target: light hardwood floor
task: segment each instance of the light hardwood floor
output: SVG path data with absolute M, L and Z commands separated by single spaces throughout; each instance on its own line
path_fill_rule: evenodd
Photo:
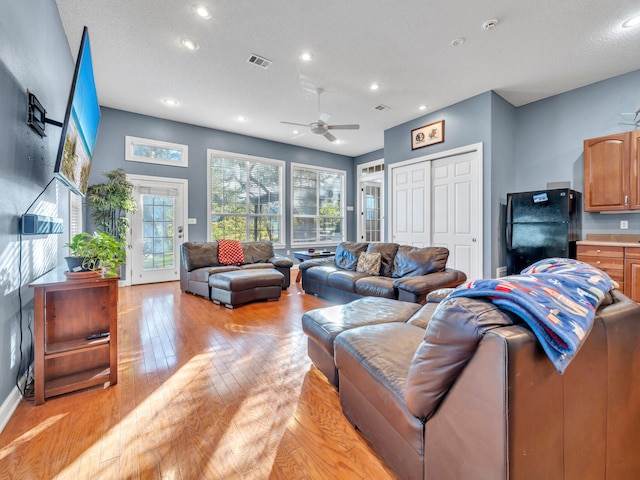
M 119 383 L 113 387 L 94 388 L 54 398 L 37 407 L 23 400 L 0 436 L 0 479 L 222 479 L 393 479 L 397 478 L 341 414 L 337 392 L 306 356 L 306 338 L 299 323 L 303 312 L 329 303 L 303 293 L 299 284 L 293 284 L 277 302 L 260 302 L 229 310 L 197 296 L 181 293 L 178 282 L 119 288 Z

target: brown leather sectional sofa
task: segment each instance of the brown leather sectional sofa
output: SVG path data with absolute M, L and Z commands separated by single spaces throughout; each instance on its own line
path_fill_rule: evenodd
M 598 308 L 591 334 L 563 375 L 558 373 L 530 329 L 518 317 L 503 311 L 485 299 L 449 298 L 436 310 L 444 292 L 433 292 L 423 307 L 387 299 L 364 298 L 348 304 L 309 311 L 303 318 L 303 328 L 309 337 L 309 354 L 316 365 L 331 377 L 335 369 L 341 406 L 346 417 L 356 427 L 402 479 L 472 480 L 578 480 L 589 479 L 632 480 L 640 477 L 640 306 L 614 289 Z
M 274 253 L 273 245 L 269 242 L 241 242 L 245 263 L 241 265 L 221 265 L 218 260 L 218 241 L 210 242 L 185 242 L 180 247 L 180 284 L 182 292 L 190 292 L 210 299 L 212 286 L 211 277 L 217 274 L 223 274 L 227 272 L 240 271 L 251 272 L 257 277 L 264 273 L 267 269 L 271 270 L 275 269 L 283 275 L 282 284 L 282 291 L 290 286 L 290 272 L 293 262 L 288 258 Z M 243 304 L 252 300 L 251 292 L 246 291 L 245 295 L 242 299 Z
M 447 287 L 455 287 L 466 280 L 466 276 L 463 272 L 446 267 L 449 251 L 442 247 L 415 247 L 393 243 L 365 243 L 343 242 L 337 247 L 335 256 L 302 262 L 299 267 L 302 273 L 302 286 L 305 292 L 329 299 L 340 303 L 348 302 L 366 296 L 388 298 L 424 304 L 426 296 L 430 291 Z M 362 253 L 380 255 L 381 261 L 377 274 L 358 271 L 358 263 Z

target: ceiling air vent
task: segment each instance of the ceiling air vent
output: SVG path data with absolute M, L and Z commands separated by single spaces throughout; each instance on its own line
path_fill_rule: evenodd
M 391 108 L 383 104 L 379 104 L 378 106 L 373 107 L 374 110 L 381 111 L 385 111 L 390 109 Z
M 250 63 L 260 67 L 264 69 L 267 69 L 271 64 L 273 62 L 265 58 L 255 54 L 251 54 L 247 61 Z

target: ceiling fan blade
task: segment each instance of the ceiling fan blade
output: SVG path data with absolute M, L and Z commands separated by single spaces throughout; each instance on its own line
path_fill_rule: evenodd
M 329 132 L 325 132 L 323 136 L 329 140 L 331 142 L 333 142 L 337 140 L 337 138 Z
M 333 129 L 338 130 L 336 129 L 348 130 L 348 129 L 352 130 L 356 130 L 360 128 L 360 124 L 345 124 L 343 125 L 327 125 L 328 130 L 329 129 Z
M 280 123 L 282 124 L 298 126 L 305 127 L 309 127 L 309 125 L 307 124 L 296 123 L 292 122 L 282 121 Z
M 328 122 L 331 117 L 331 113 L 325 112 L 321 112 L 319 116 L 319 120 L 325 123 L 329 123 Z

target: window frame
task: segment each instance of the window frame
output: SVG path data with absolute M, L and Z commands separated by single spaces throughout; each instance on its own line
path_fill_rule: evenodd
M 286 247 L 285 238 L 286 240 L 286 227 L 285 223 L 286 217 L 286 207 L 287 201 L 285 193 L 285 174 L 286 162 L 282 160 L 224 151 L 213 149 L 207 149 L 207 238 L 212 242 L 212 229 L 211 220 L 213 212 L 211 202 L 212 190 L 212 156 L 219 156 L 239 160 L 278 166 L 279 170 L 280 210 L 279 216 L 280 230 L 279 234 L 280 242 L 273 242 L 274 249 L 280 248 L 281 249 Z M 248 216 L 249 212 L 244 214 Z
M 131 136 L 125 136 L 125 160 L 130 161 L 180 167 L 188 167 L 188 145 L 174 143 Z M 181 151 L 181 157 L 180 161 L 176 162 L 168 160 L 139 156 L 134 153 L 134 145 L 139 144 L 151 147 L 156 147 Z
M 346 204 L 347 200 L 346 181 L 347 183 L 347 171 L 339 169 L 330 168 L 298 163 L 291 163 L 290 180 L 291 203 L 290 220 L 291 229 L 289 241 L 292 249 L 295 250 L 299 247 L 305 248 L 319 246 L 335 246 L 342 242 L 345 242 L 347 238 L 347 215 L 346 217 L 347 208 Z M 342 234 L 341 239 L 325 241 L 320 240 L 320 222 L 317 223 L 317 233 L 316 240 L 309 242 L 294 242 L 294 221 L 297 216 L 294 210 L 294 198 L 295 194 L 294 187 L 296 169 L 305 170 L 311 170 L 320 173 L 330 173 L 340 175 L 341 181 L 341 195 L 340 216 L 342 227 Z M 313 217 L 318 219 L 325 218 L 318 214 L 313 216 L 307 215 L 298 215 L 306 218 Z M 320 193 L 318 188 L 316 199 Z M 318 210 L 319 203 L 315 204 Z

